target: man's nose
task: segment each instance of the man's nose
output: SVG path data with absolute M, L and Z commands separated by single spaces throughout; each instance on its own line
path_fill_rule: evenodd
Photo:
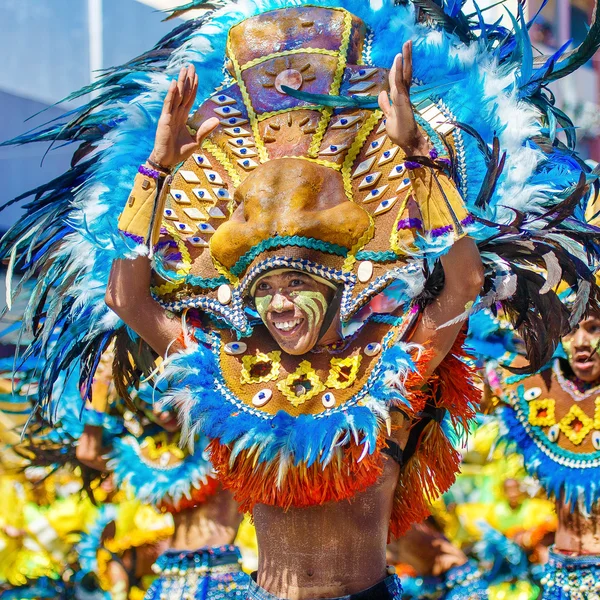
M 276 312 L 284 312 L 293 309 L 293 303 L 283 294 L 279 292 L 276 292 L 271 300 L 269 307 L 272 310 Z
M 575 332 L 573 336 L 572 343 L 572 348 L 589 348 L 591 345 L 591 341 L 590 337 L 587 332 L 583 328 L 579 327 Z

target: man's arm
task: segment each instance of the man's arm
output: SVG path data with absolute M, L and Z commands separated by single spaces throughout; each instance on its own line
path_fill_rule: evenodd
M 484 280 L 482 262 L 475 242 L 470 237 L 463 237 L 455 243 L 441 260 L 445 275 L 445 282 L 442 292 L 432 303 L 427 306 L 422 317 L 411 338 L 412 342 L 429 345 L 433 351 L 433 355 L 423 376 L 428 377 L 441 362 L 452 347 L 466 321 L 461 321 L 455 324 L 440 328 L 444 324 L 464 313 L 468 305 L 476 299 L 480 292 Z
M 440 327 L 465 312 L 467 306 L 477 298 L 483 284 L 483 267 L 477 246 L 471 238 L 463 237 L 455 242 L 441 260 L 445 275 L 445 283 L 442 292 L 426 309 L 411 338 L 413 342 L 428 345 L 433 351 L 433 356 L 424 374 L 425 378 L 432 373 L 451 349 L 457 336 L 464 325 L 464 321 L 456 324 Z M 387 92 L 382 91 L 379 97 L 379 104 L 386 118 L 386 130 L 391 140 L 403 149 L 407 156 L 427 155 L 430 149 L 428 142 L 417 126 L 409 92 L 412 80 L 412 43 L 408 41 L 394 61 L 389 77 L 391 104 Z M 413 188 L 422 212 L 428 211 L 434 218 L 440 206 L 450 205 L 450 210 L 457 208 L 461 215 L 454 215 L 459 229 L 461 220 L 466 214 L 455 189 L 451 191 L 452 184 L 448 180 L 435 182 L 436 175 L 428 172 L 424 169 L 418 169 L 413 178 Z M 440 201 L 446 193 L 452 193 L 455 202 L 449 202 L 447 197 Z M 446 176 L 440 174 L 440 180 Z
M 151 264 L 147 257 L 141 256 L 131 260 L 115 260 L 112 265 L 109 282 L 105 297 L 106 303 L 122 320 L 145 340 L 159 355 L 164 356 L 168 352 L 182 349 L 182 326 L 178 318 L 169 318 L 168 314 L 150 295 L 151 275 Z M 149 159 L 168 171 L 185 160 L 200 146 L 203 140 L 219 123 L 217 118 L 210 118 L 202 124 L 193 138 L 188 130 L 186 124 L 197 93 L 198 79 L 193 66 L 181 69 L 178 80 L 172 82 L 166 97 L 158 124 L 154 148 Z M 136 198 L 124 210 L 119 223 L 136 229 L 126 232 L 138 235 L 149 231 L 154 214 L 162 215 L 164 206 L 153 206 L 154 198 L 152 193 L 143 194 L 143 190 L 155 190 L 149 179 Z M 145 241 L 149 244 L 154 243 L 151 239 Z M 149 170 L 153 170 L 152 165 L 147 165 Z

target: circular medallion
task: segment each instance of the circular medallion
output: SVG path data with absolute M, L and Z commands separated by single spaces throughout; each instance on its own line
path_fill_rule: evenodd
M 524 393 L 524 399 L 527 401 L 531 401 L 539 397 L 542 393 L 542 392 L 541 388 L 537 387 L 532 387 L 534 388 L 527 389 Z
M 548 439 L 553 443 L 557 441 L 559 436 L 560 431 L 558 425 L 553 425 L 548 431 Z
M 375 356 L 381 352 L 382 347 L 380 343 L 369 343 L 364 349 L 364 354 L 370 357 Z
M 357 274 L 358 278 L 361 283 L 367 283 L 372 278 L 373 274 L 373 263 L 370 261 L 364 261 L 359 264 Z
M 330 392 L 326 392 L 322 397 L 322 403 L 325 408 L 332 408 L 336 405 L 336 400 L 334 394 Z
M 224 346 L 224 352 L 229 355 L 239 355 L 245 353 L 247 349 L 247 345 L 243 342 L 230 342 Z
M 220 304 L 225 305 L 230 304 L 232 297 L 232 292 L 230 286 L 226 284 L 222 284 L 218 289 L 217 294 L 217 298 Z
M 268 403 L 272 396 L 272 391 L 268 389 L 264 389 L 260 391 L 253 397 L 252 402 L 253 405 L 260 408 Z
M 278 74 L 275 80 L 275 86 L 278 92 L 284 94 L 286 93 L 282 89 L 283 85 L 287 86 L 297 91 L 302 86 L 303 80 L 302 74 L 298 71 L 294 69 L 286 69 Z

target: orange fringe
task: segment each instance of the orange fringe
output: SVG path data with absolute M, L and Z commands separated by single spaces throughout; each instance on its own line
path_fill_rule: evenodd
M 308 468 L 303 464 L 289 467 L 280 486 L 277 485 L 278 475 L 278 466 L 276 462 L 254 464 L 254 458 L 244 451 L 239 454 L 232 468 L 229 465 L 231 449 L 215 440 L 210 441 L 209 449 L 213 466 L 219 474 L 222 485 L 233 491 L 235 500 L 239 503 L 241 512 L 250 512 L 256 503 L 282 507 L 286 509 L 293 507 L 298 508 L 345 500 L 366 489 L 375 483 L 382 473 L 383 461 L 381 450 L 385 443 L 384 438 L 379 436 L 375 452 L 364 457 L 362 461 L 357 462 L 364 449 L 351 443 L 342 448 L 342 453 L 324 468 L 318 462 Z
M 205 502 L 210 497 L 214 495 L 219 490 L 219 482 L 217 478 L 209 477 L 206 484 L 201 484 L 200 488 L 193 488 L 190 499 L 184 496 L 176 503 L 170 502 L 165 500 L 156 507 L 162 512 L 178 513 L 185 510 L 194 508 Z
M 454 482 L 460 466 L 460 454 L 445 435 L 440 424 L 432 420 L 424 429 L 418 442 L 416 451 L 403 467 L 397 486 L 389 529 L 390 539 L 404 534 L 412 524 L 420 522 L 430 515 L 429 505 L 440 495 L 449 489 Z M 412 406 L 424 408 L 428 401 L 434 401 L 436 408 L 446 408 L 455 427 L 462 427 L 467 431 L 468 421 L 475 416 L 474 406 L 478 403 L 482 392 L 474 385 L 474 370 L 459 358 L 465 355 L 463 348 L 465 335 L 461 333 L 456 340 L 450 352 L 438 367 L 423 389 L 416 388 L 424 382 L 416 376 L 408 383 L 414 391 L 409 396 Z M 428 360 L 427 352 L 421 356 L 418 367 Z

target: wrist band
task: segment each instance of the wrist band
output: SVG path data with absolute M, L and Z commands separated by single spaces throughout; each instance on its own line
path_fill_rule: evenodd
M 152 167 L 157 170 L 167 175 L 171 173 L 172 169 L 163 166 L 158 163 L 153 161 L 149 158 L 148 158 L 146 162 Z
M 165 174 L 153 169 L 149 168 L 144 165 L 139 165 L 138 172 L 143 175 L 152 178 L 156 180 L 166 176 Z

